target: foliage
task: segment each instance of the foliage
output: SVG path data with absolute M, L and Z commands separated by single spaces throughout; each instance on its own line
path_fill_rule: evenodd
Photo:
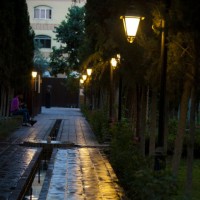
M 33 66 L 33 54 L 34 50 L 33 39 L 34 34 L 30 26 L 28 11 L 27 6 L 25 0 L 11 0 L 9 1 L 3 1 L 0 7 L 0 24 L 1 28 L 0 35 L 0 50 L 1 48 L 0 57 L 0 83 L 1 87 L 0 91 L 1 95 L 0 103 L 2 116 L 7 116 L 9 111 L 10 99 L 12 96 L 14 90 L 19 90 L 23 92 L 29 91 L 30 87 L 31 79 L 31 73 Z
M 48 66 L 49 66 L 49 61 L 44 56 L 41 52 L 39 48 L 35 42 L 34 58 L 33 59 L 34 64 L 34 68 L 38 71 L 42 73 L 46 71 Z
M 136 141 L 134 141 L 133 137 L 133 133 L 130 129 L 130 124 L 126 120 L 113 127 L 112 132 L 113 133 L 111 151 L 111 159 L 113 166 L 115 170 L 119 176 L 122 184 L 126 189 L 129 199 L 144 200 L 148 199 L 153 200 L 162 200 L 166 199 L 167 200 L 172 198 L 176 193 L 177 188 L 175 180 L 172 175 L 169 171 L 162 171 L 156 172 L 152 171 L 151 166 L 151 161 L 147 158 L 142 157 L 138 150 Z
M 74 70 L 78 70 L 80 65 L 79 52 L 79 50 L 81 46 L 84 39 L 84 7 L 72 6 L 71 9 L 70 7 L 66 16 L 66 20 L 62 21 L 60 25 L 55 29 L 56 37 L 57 41 L 62 43 L 62 44 L 59 49 L 53 48 L 53 51 L 50 57 L 51 61 L 50 65 L 52 68 L 54 74 L 55 74 L 59 72 L 64 72 L 68 73 Z
M 106 113 L 108 113 L 104 110 L 90 110 L 86 107 L 84 105 L 81 109 L 84 114 L 89 122 L 91 126 L 93 131 L 97 137 L 97 138 L 100 143 L 104 142 L 108 139 L 110 138 L 109 127 L 108 120 L 106 116 Z
M 50 62 L 51 72 L 53 76 L 54 74 L 54 76 L 59 73 L 64 73 L 69 74 L 70 70 L 66 67 L 66 55 L 65 57 L 64 52 L 61 46 L 60 49 L 56 49 L 54 46 L 52 49 L 53 50 L 51 54 L 50 55 L 50 60 L 51 58 Z
M 67 76 L 65 84 L 67 89 L 72 92 L 77 92 L 79 88 L 79 78 L 76 76 L 77 75 L 72 73 Z
M 174 148 L 174 144 L 177 131 L 178 125 L 178 120 L 174 118 L 173 119 L 169 119 L 168 126 L 168 128 L 169 132 L 167 146 L 168 144 L 168 153 L 172 154 L 171 153 L 173 152 Z
M 0 82 L 2 86 L 8 87 L 10 86 L 16 88 L 23 88 L 27 86 L 29 82 L 30 78 L 31 70 L 33 65 L 32 61 L 33 57 L 33 51 L 34 47 L 33 42 L 33 32 L 30 26 L 29 17 L 26 2 L 25 0 L 13 0 L 9 1 L 4 1 L 1 6 L 0 11 L 1 20 L 0 21 L 1 28 L 0 39 L 0 49 L 2 50 L 0 54 Z
M 14 116 L 16 117 L 12 117 L 7 119 L 1 119 L 0 122 L 0 140 L 4 140 L 9 137 L 12 133 L 14 131 L 21 126 L 22 118 L 21 116 Z

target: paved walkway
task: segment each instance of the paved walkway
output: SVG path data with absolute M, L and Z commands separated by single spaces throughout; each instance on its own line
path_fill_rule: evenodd
M 65 108 L 51 108 L 47 109 L 43 107 L 42 109 L 42 113 L 34 118 L 39 121 L 32 127 L 20 127 L 7 141 L 1 141 L 0 154 L 0 200 L 9 199 L 20 199 L 21 192 L 21 188 L 25 188 L 27 184 L 27 178 L 31 172 L 32 173 L 41 154 L 42 148 L 40 147 L 35 147 L 23 146 L 20 144 L 29 143 L 35 144 L 40 143 L 46 143 L 49 134 L 57 119 L 61 119 L 61 123 L 57 139 L 57 143 L 64 144 L 73 143 L 74 146 L 59 148 L 54 148 L 48 168 L 39 197 L 40 200 L 104 200 L 111 199 L 116 200 L 121 199 L 125 199 L 122 189 L 118 184 L 117 178 L 110 164 L 102 150 L 103 146 L 98 143 L 89 125 L 81 113 L 79 109 Z

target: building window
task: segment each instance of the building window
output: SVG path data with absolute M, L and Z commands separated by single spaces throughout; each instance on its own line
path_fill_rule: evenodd
M 51 48 L 51 37 L 44 35 L 37 35 L 35 38 L 36 46 L 37 44 L 38 48 Z
M 34 18 L 37 19 L 51 19 L 52 17 L 52 9 L 50 7 L 44 6 L 38 6 L 34 8 Z

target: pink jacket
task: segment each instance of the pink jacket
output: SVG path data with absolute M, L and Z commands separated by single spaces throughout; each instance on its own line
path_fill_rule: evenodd
M 19 110 L 19 104 L 20 106 L 19 101 L 19 100 L 18 96 L 17 96 L 13 98 L 11 103 L 11 107 L 10 111 L 13 112 L 17 110 Z

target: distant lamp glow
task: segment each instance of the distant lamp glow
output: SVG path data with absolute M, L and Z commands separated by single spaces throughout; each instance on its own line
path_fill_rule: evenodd
M 91 68 L 87 68 L 87 75 L 90 76 L 91 76 L 92 72 L 92 69 Z
M 117 54 L 117 61 L 120 62 L 121 56 L 120 54 Z
M 111 61 L 110 62 L 113 68 L 115 68 L 117 65 L 117 59 L 115 58 L 111 58 Z
M 80 83 L 83 84 L 84 82 L 84 80 L 82 79 L 80 79 Z
M 134 40 L 136 36 L 138 28 L 140 21 L 144 19 L 145 18 L 138 15 L 134 15 L 135 11 L 136 10 L 132 9 L 130 10 L 129 10 L 127 14 L 124 16 L 119 17 L 123 20 L 123 21 L 125 32 L 128 42 L 133 43 Z
M 87 75 L 82 75 L 82 79 L 85 81 L 87 79 Z
M 36 78 L 37 74 L 37 72 L 36 71 L 32 71 L 32 77 L 35 78 Z

